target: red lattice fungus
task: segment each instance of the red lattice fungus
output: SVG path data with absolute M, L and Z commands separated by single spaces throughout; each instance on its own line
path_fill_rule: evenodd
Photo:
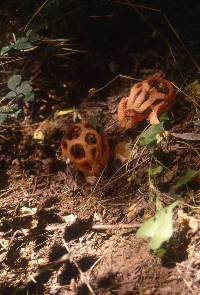
M 63 155 L 70 159 L 73 162 L 77 169 L 88 175 L 92 175 L 97 176 L 101 173 L 103 169 L 109 160 L 110 154 L 110 150 L 108 140 L 104 133 L 100 134 L 87 123 L 77 123 L 72 126 L 64 137 L 61 142 L 61 147 Z
M 130 95 L 121 99 L 118 108 L 118 117 L 119 123 L 122 128 L 128 129 L 133 127 L 137 123 L 143 120 L 149 120 L 151 124 L 155 124 L 159 123 L 158 115 L 170 108 L 171 108 L 175 101 L 175 96 L 174 89 L 171 83 L 167 80 L 160 78 L 156 77 L 152 77 L 148 79 L 135 84 L 131 87 Z

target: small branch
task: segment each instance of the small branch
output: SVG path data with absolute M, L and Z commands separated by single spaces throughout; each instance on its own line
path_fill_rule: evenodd
M 114 78 L 108 82 L 103 86 L 95 90 L 95 93 L 99 92 L 105 89 L 106 88 L 119 78 L 130 80 L 135 81 L 140 81 L 140 79 L 136 79 L 129 76 L 125 76 L 125 75 L 120 74 L 116 76 Z
M 46 0 L 42 3 L 41 7 L 40 5 L 39 7 L 34 13 L 28 21 L 24 28 L 24 31 L 26 31 L 26 30 L 30 24 L 37 15 L 37 14 L 41 13 L 40 12 L 45 6 L 48 2 L 50 0 Z
M 120 228 L 128 229 L 132 229 L 140 227 L 141 224 L 95 224 L 97 225 L 93 225 L 92 228 L 94 230 L 101 230 L 106 229 L 104 230 L 115 229 L 122 229 Z
M 121 228 L 128 229 L 132 229 L 140 227 L 141 224 L 137 223 L 133 224 L 96 224 L 92 225 L 91 229 L 94 230 L 102 230 L 119 229 L 123 229 Z M 45 227 L 45 230 L 48 231 L 60 229 L 62 229 L 68 226 L 71 226 L 67 223 L 61 223 L 63 224 L 53 225 L 49 225 Z

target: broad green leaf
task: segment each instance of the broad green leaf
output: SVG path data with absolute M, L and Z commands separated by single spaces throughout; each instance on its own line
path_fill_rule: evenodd
M 7 106 L 9 105 L 0 107 L 0 113 L 11 113 L 16 111 L 17 109 L 18 111 L 18 107 L 17 104 L 13 103 L 14 104 Z
M 34 101 L 35 97 L 35 93 L 33 92 L 31 92 L 27 94 L 24 98 L 24 100 L 29 102 Z
M 2 47 L 1 52 L 0 50 L 0 55 L 3 55 L 7 53 L 13 48 L 13 44 L 9 45 Z
M 28 81 L 23 81 L 20 86 L 19 85 L 16 89 L 17 94 L 18 94 L 22 93 L 25 97 L 25 95 L 29 95 L 32 91 L 32 88 Z
M 139 140 L 140 145 L 143 146 L 148 146 L 155 145 L 157 141 L 156 138 L 157 135 L 161 135 L 160 134 L 163 130 L 163 122 L 161 122 L 161 123 L 153 125 L 150 126 L 141 136 Z
M 0 113 L 8 113 L 12 112 L 12 108 L 13 107 L 9 106 L 4 105 L 6 106 L 1 106 L 0 109 Z
M 161 245 L 171 237 L 173 233 L 173 210 L 178 204 L 178 200 L 170 205 L 157 211 L 155 215 L 144 222 L 138 231 L 137 230 L 136 236 L 140 238 L 150 238 L 150 241 L 149 246 L 151 250 L 155 251 L 161 247 Z
M 164 167 L 161 165 L 160 165 L 156 167 L 150 167 L 148 171 L 148 172 L 150 176 L 154 176 L 161 173 L 163 171 Z
M 26 35 L 26 36 L 28 40 L 32 32 L 32 29 L 31 29 L 27 31 L 25 35 Z
M 18 118 L 22 111 L 20 108 L 19 110 L 18 110 L 14 113 L 11 115 L 11 117 L 16 118 Z
M 8 114 L 2 113 L 0 113 L 0 124 L 4 123 L 8 116 Z
M 28 40 L 27 38 L 23 37 L 21 38 L 19 38 L 14 45 L 13 48 L 17 50 L 22 50 L 32 48 L 33 46 Z
M 8 99 L 16 97 L 16 92 L 12 91 L 11 91 L 10 92 L 6 94 L 5 98 Z
M 165 112 L 159 116 L 159 121 L 161 122 L 165 122 L 170 120 L 169 112 Z
M 198 172 L 192 169 L 188 169 L 186 173 L 186 174 L 181 177 L 180 178 L 175 185 L 174 188 L 177 189 L 183 186 L 184 185 L 185 185 L 190 181 L 191 181 L 194 176 L 196 176 L 197 173 Z
M 10 90 L 16 91 L 16 87 L 21 83 L 21 75 L 13 75 L 8 81 L 7 85 Z
M 29 30 L 26 32 L 26 36 L 30 42 L 34 42 L 38 41 L 40 37 L 38 33 L 34 32 L 31 28 L 31 30 Z

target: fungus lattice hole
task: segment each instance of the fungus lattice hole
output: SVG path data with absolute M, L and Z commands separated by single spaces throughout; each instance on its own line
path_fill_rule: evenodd
M 137 94 L 136 97 L 139 97 L 141 95 L 142 91 L 141 89 Z
M 93 148 L 91 152 L 92 154 L 92 158 L 95 159 L 96 157 L 97 149 L 95 148 Z
M 152 102 L 152 106 L 155 106 L 161 103 L 162 102 L 164 101 L 161 99 L 157 99 L 153 104 Z
M 64 149 L 67 150 L 67 142 L 64 140 L 63 139 L 61 144 Z
M 86 122 L 84 127 L 87 128 L 92 128 L 91 124 L 87 123 Z
M 94 134 L 88 133 L 87 135 L 86 133 L 85 140 L 87 143 L 87 144 L 91 145 L 92 144 L 96 144 L 97 142 L 96 136 Z
M 80 144 L 76 144 L 72 146 L 70 151 L 72 155 L 73 156 L 78 159 L 81 159 L 85 157 L 85 152 L 83 146 Z
M 168 94 L 169 90 L 168 88 L 164 83 L 156 81 L 152 81 L 151 83 L 150 81 L 150 85 L 153 89 L 154 86 L 157 90 L 157 91 L 165 94 Z
M 83 168 L 88 171 L 91 171 L 92 170 L 92 166 L 87 162 L 85 162 L 80 166 Z
M 80 135 L 82 131 L 80 127 L 79 126 L 75 126 L 75 127 L 71 129 L 67 135 L 67 137 L 69 140 L 76 139 L 79 137 L 80 137 Z
M 132 109 L 127 109 L 125 112 L 126 117 L 134 117 L 138 115 L 137 112 Z

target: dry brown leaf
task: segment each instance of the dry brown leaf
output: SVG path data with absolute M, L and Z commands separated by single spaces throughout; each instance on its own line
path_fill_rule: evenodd
M 179 224 L 183 225 L 187 225 L 192 231 L 194 233 L 196 233 L 198 230 L 198 223 L 197 219 L 191 216 L 188 216 L 185 212 L 184 214 L 183 210 L 178 210 L 178 220 Z
M 170 133 L 171 135 L 177 138 L 178 138 L 191 141 L 200 141 L 200 134 L 192 133 L 181 133 L 183 134 L 175 133 Z

